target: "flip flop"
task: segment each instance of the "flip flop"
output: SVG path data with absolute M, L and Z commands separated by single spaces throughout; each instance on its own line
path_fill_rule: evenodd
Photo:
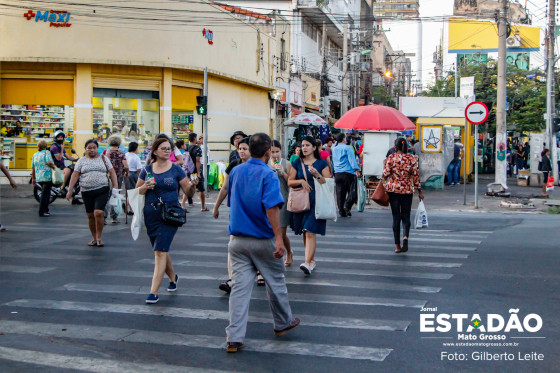
M 88 245 L 88 246 L 92 247 L 97 246 L 97 240 L 93 240 L 89 242 Z
M 97 242 L 97 247 L 104 247 L 104 245 L 103 241 L 99 240 Z M 101 242 L 101 244 L 98 243 Z
M 206 207 L 205 209 L 201 209 L 201 212 L 206 212 L 210 210 Z

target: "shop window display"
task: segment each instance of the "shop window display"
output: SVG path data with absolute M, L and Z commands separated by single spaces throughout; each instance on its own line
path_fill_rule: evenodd
M 66 132 L 73 128 L 73 106 L 51 105 L 2 105 L 1 111 L 0 128 L 1 135 L 5 137 L 24 137 L 28 136 L 37 137 L 48 137 L 57 130 L 62 130 Z
M 194 112 L 190 111 L 175 111 L 175 109 L 172 113 L 172 126 L 173 130 L 172 134 L 175 139 L 183 139 L 188 144 L 188 137 L 189 133 L 193 132 L 194 118 Z
M 143 160 L 146 155 L 146 150 L 160 130 L 159 115 L 159 93 L 150 91 L 119 90 L 111 89 L 101 89 L 95 88 L 93 100 L 93 131 L 100 145 L 100 152 L 107 148 L 107 138 L 115 133 L 123 138 L 122 149 L 126 151 L 129 143 L 133 141 L 138 142 L 140 151 L 139 155 Z

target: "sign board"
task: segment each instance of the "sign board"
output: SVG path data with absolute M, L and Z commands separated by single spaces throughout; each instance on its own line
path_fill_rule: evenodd
M 471 123 L 475 125 L 479 125 L 487 120 L 489 113 L 487 106 L 483 103 L 478 101 L 474 101 L 468 105 L 465 110 L 465 118 Z
M 438 153 L 442 151 L 442 138 L 443 126 L 421 126 L 421 148 L 422 152 L 429 153 Z
M 470 97 L 475 95 L 474 92 L 474 87 L 475 81 L 474 76 L 472 77 L 461 77 L 460 80 L 460 97 L 466 98 L 467 99 Z

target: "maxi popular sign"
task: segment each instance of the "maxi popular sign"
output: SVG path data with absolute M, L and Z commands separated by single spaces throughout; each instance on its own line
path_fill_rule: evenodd
M 69 23 L 71 13 L 67 11 L 56 10 L 44 11 L 38 11 L 29 10 L 22 15 L 29 21 L 33 19 L 37 22 L 41 21 L 45 22 L 49 22 L 49 27 L 70 27 L 72 23 Z

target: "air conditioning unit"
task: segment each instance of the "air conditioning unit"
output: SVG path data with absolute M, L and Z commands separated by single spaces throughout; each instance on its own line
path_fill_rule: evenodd
M 511 36 L 506 39 L 506 44 L 508 48 L 522 47 L 521 46 L 521 38 L 518 36 Z

